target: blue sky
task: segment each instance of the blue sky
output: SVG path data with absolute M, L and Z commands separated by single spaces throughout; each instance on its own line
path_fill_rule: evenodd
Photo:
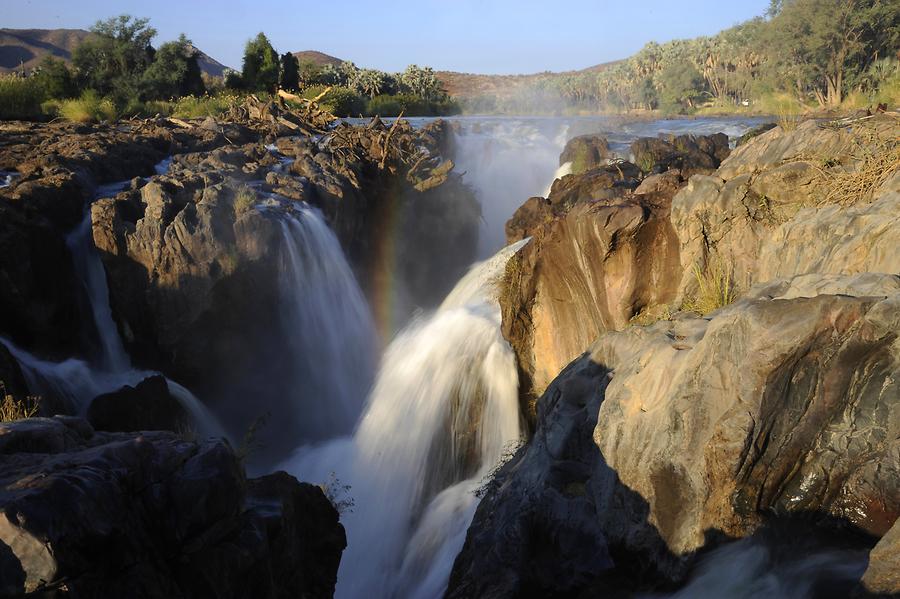
M 501 74 L 578 69 L 631 55 L 647 42 L 708 35 L 765 12 L 770 0 L 539 0 L 359 0 L 349 1 L 184 0 L 180 2 L 135 0 L 0 0 L 0 28 L 88 28 L 98 19 L 124 13 L 148 17 L 159 33 L 156 44 L 176 38 L 183 31 L 205 52 L 229 66 L 239 68 L 243 44 L 260 30 L 265 32 L 279 52 L 316 49 L 359 64 L 394 72 L 412 62 L 442 70 Z

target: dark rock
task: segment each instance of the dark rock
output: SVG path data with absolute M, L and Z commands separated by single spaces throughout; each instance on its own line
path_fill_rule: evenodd
M 134 387 L 125 386 L 116 391 L 98 396 L 91 403 L 88 410 L 87 418 L 95 429 L 112 432 L 134 432 L 146 430 L 164 430 L 178 432 L 187 426 L 189 419 L 180 403 L 170 393 L 164 376 L 157 375 L 146 378 Z
M 765 123 L 752 128 L 741 136 L 736 143 L 736 147 L 739 147 L 754 138 L 773 129 L 778 126 L 776 123 Z
M 612 157 L 606 137 L 602 135 L 590 134 L 570 139 L 566 144 L 559 160 L 560 166 L 568 162 L 572 163 L 572 174 L 580 174 L 604 165 Z
M 75 597 L 208 598 L 245 598 L 331 597 L 345 537 L 336 512 L 319 488 L 301 484 L 283 472 L 250 482 L 230 448 L 219 440 L 192 444 L 170 433 L 96 433 L 83 421 L 54 418 L 0 425 L 0 568 L 14 577 L 3 582 L 17 588 L 16 566 L 25 573 L 25 591 L 63 586 Z

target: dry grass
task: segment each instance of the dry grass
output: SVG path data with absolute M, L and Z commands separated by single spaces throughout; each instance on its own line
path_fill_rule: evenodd
M 253 189 L 246 185 L 241 185 L 235 189 L 234 196 L 234 210 L 236 215 L 241 215 L 251 210 L 258 200 L 256 192 Z
M 685 300 L 681 310 L 694 312 L 700 315 L 706 315 L 718 309 L 733 303 L 737 297 L 737 288 L 732 275 L 720 262 L 716 261 L 707 264 L 705 269 L 695 264 L 692 270 L 697 284 L 697 290 L 695 294 Z
M 0 380 L 0 397 L 2 397 L 2 401 L 0 401 L 0 422 L 10 422 L 27 418 L 31 418 L 37 414 L 40 408 L 40 398 L 30 396 L 20 400 L 16 399 L 11 395 L 6 393 L 5 385 Z
M 872 201 L 875 193 L 888 179 L 900 170 L 900 141 L 893 133 L 898 129 L 890 128 L 886 135 L 873 128 L 859 127 L 853 137 L 848 164 L 842 165 L 827 159 L 820 160 L 821 166 L 816 165 L 817 173 L 815 183 L 822 192 L 817 204 L 838 204 L 846 206 L 864 203 Z

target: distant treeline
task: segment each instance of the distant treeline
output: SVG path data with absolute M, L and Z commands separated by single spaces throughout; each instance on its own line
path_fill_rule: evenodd
M 0 119 L 45 119 L 59 116 L 78 121 L 111 120 L 121 116 L 165 114 L 188 118 L 222 113 L 248 93 L 272 94 L 279 88 L 297 92 L 306 97 L 317 97 L 330 88 L 320 102 L 338 116 L 395 116 L 402 112 L 409 116 L 455 114 L 460 107 L 446 95 L 432 69 L 411 65 L 402 73 L 392 74 L 370 69 L 360 69 L 351 63 L 321 66 L 300 62 L 291 52 L 279 55 L 262 32 L 246 43 L 241 72 L 227 71 L 224 80 L 203 75 L 199 66 L 199 52 L 185 35 L 154 48 L 151 43 L 157 32 L 146 20 L 123 15 L 98 22 L 91 28 L 93 35 L 74 49 L 71 65 L 48 55 L 37 69 L 25 76 L 0 76 Z
M 634 56 L 596 72 L 543 75 L 506 97 L 490 96 L 465 98 L 465 112 L 505 112 L 602 111 L 660 110 L 673 113 L 691 113 L 700 107 L 727 111 L 749 106 L 758 110 L 780 110 L 783 102 L 794 108 L 900 103 L 900 0 L 773 0 L 767 14 L 708 37 L 648 44 Z

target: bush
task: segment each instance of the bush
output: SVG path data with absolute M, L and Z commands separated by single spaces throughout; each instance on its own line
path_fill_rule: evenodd
M 39 120 L 44 116 L 40 106 L 46 99 L 44 90 L 40 84 L 34 77 L 24 78 L 13 76 L 1 76 L 0 81 L 0 119 L 7 120 Z
M 199 97 L 193 96 L 186 96 L 178 99 L 173 106 L 171 114 L 175 117 L 180 118 L 204 118 L 208 116 L 216 117 L 226 112 L 236 105 L 242 102 L 243 97 L 233 94 L 222 94 L 213 96 L 207 95 Z
M 319 102 L 320 106 L 334 115 L 340 117 L 353 117 L 362 115 L 366 110 L 366 104 L 363 98 L 348 88 L 344 87 L 332 87 L 324 97 Z M 306 88 L 301 96 L 306 99 L 314 99 L 324 92 L 327 88 L 325 86 L 317 85 Z
M 253 189 L 246 185 L 241 185 L 234 190 L 234 201 L 233 203 L 235 214 L 239 216 L 242 215 L 251 210 L 258 200 L 256 192 Z
M 396 117 L 403 111 L 403 106 L 395 97 L 387 95 L 380 95 L 369 100 L 366 111 L 369 116 Z
M 110 99 L 101 98 L 94 90 L 86 90 L 79 99 L 61 101 L 59 109 L 59 116 L 74 122 L 84 123 L 117 120 L 118 114 L 115 105 Z

